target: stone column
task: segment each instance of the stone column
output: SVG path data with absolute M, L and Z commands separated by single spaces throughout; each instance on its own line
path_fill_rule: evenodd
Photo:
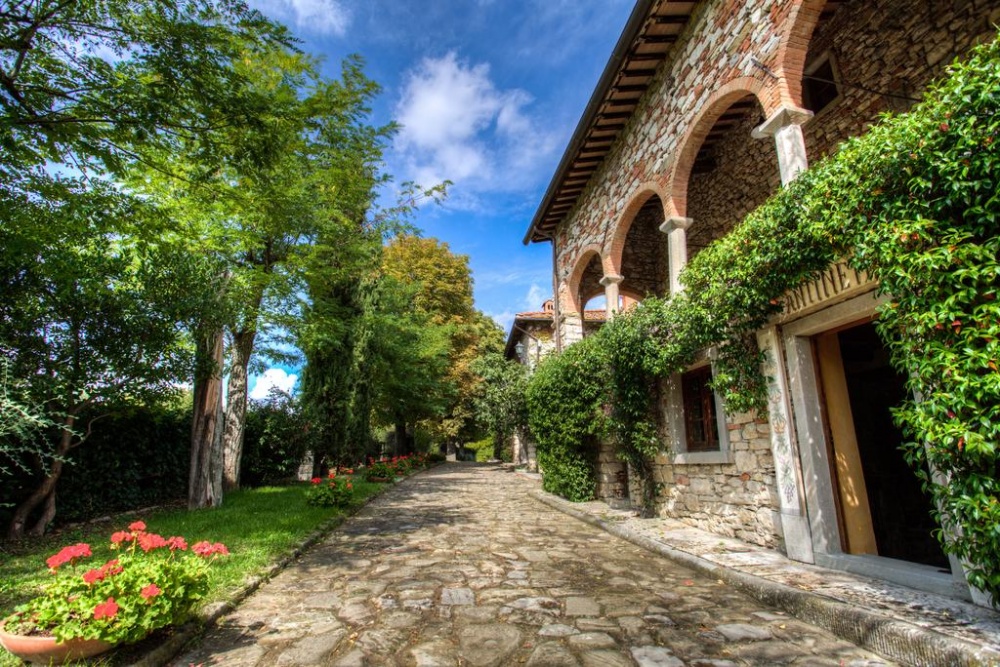
M 620 298 L 619 285 L 623 279 L 622 275 L 610 274 L 605 276 L 600 280 L 600 284 L 605 287 L 606 307 L 607 319 L 610 320 L 619 310 L 619 296 Z
M 810 563 L 815 562 L 812 533 L 805 501 L 804 477 L 796 441 L 791 432 L 791 408 L 784 354 L 777 326 L 771 326 L 757 332 L 758 343 L 766 358 L 762 370 L 768 384 L 768 418 L 771 428 L 771 445 L 775 468 L 775 481 L 778 493 L 781 523 L 787 556 L 795 560 Z M 759 139 L 773 137 L 775 142 L 780 176 L 783 185 L 787 185 L 809 166 L 801 126 L 813 116 L 811 111 L 796 107 L 787 106 L 781 108 L 752 132 L 752 136 Z
M 668 235 L 669 272 L 670 294 L 675 294 L 681 291 L 682 287 L 679 281 L 679 274 L 687 262 L 687 253 L 686 232 L 693 222 L 690 218 L 675 216 L 670 216 L 660 227 L 660 231 Z
M 757 333 L 758 345 L 765 355 L 765 360 L 762 370 L 768 386 L 768 418 L 771 434 L 771 447 L 773 456 L 781 525 L 787 556 L 794 560 L 809 563 L 815 562 L 811 530 L 806 509 L 803 476 L 796 444 L 791 432 L 790 406 L 783 352 L 777 327 L 772 325 Z
M 560 280 L 558 292 L 556 294 L 556 309 L 554 315 L 554 333 L 557 339 L 557 351 L 562 351 L 568 346 L 583 339 L 583 314 L 570 309 L 575 308 L 574 302 L 569 295 L 569 285 L 565 282 Z
M 572 312 L 562 312 L 558 328 L 558 333 L 561 343 L 563 349 L 583 339 L 583 318 L 582 313 Z
M 790 183 L 809 166 L 801 126 L 814 115 L 810 110 L 788 106 L 780 109 L 752 132 L 752 136 L 759 139 L 773 136 L 775 141 L 782 185 Z

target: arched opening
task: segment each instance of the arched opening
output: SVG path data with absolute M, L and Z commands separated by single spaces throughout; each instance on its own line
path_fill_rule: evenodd
M 596 253 L 592 253 L 581 272 L 579 281 L 576 287 L 574 296 L 578 312 L 582 315 L 587 309 L 590 302 L 596 298 L 603 298 L 605 291 L 600 282 L 604 274 L 600 256 Z
M 687 232 L 687 254 L 689 261 L 713 241 L 725 235 L 750 212 L 762 204 L 780 186 L 780 175 L 774 141 L 753 139 L 751 131 L 765 120 L 765 113 L 757 98 L 752 93 L 737 97 L 725 107 L 705 136 L 693 160 L 687 188 L 687 216 L 693 220 Z
M 654 193 L 640 205 L 631 221 L 622 223 L 628 225 L 621 248 L 621 253 L 618 265 L 620 273 L 623 277 L 619 290 L 623 296 L 620 305 L 623 310 L 649 296 L 664 296 L 669 292 L 668 237 L 660 229 L 665 219 L 663 201 Z

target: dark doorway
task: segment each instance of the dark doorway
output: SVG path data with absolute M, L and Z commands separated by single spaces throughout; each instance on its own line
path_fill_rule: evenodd
M 932 532 L 937 526 L 931 515 L 932 504 L 900 449 L 904 437 L 893 421 L 890 409 L 901 404 L 906 396 L 905 379 L 890 365 L 889 355 L 871 322 L 842 331 L 838 334 L 851 409 L 878 552 L 880 556 L 947 568 L 948 561 Z

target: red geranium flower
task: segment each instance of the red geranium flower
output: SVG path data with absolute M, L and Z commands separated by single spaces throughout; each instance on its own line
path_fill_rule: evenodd
M 184 551 L 187 550 L 188 546 L 185 539 L 180 536 L 174 536 L 167 539 L 167 544 L 171 551 L 178 550 Z
M 132 531 L 137 532 L 146 531 L 146 524 L 142 521 L 137 521 L 130 524 L 128 528 Z
M 83 578 L 84 582 L 90 585 L 96 582 L 104 579 L 105 575 L 102 569 L 92 569 L 83 574 Z
M 84 543 L 79 543 L 75 545 L 65 547 L 58 553 L 46 560 L 46 564 L 53 570 L 57 569 L 62 565 L 66 563 L 74 563 L 76 559 L 91 556 L 91 551 L 89 545 Z
M 119 574 L 123 571 L 123 567 L 119 563 L 118 559 L 113 559 L 106 562 L 101 568 L 101 572 L 105 577 Z
M 134 538 L 133 534 L 127 531 L 119 531 L 112 534 L 111 539 L 111 544 L 116 545 L 125 542 L 131 541 Z
M 140 594 L 142 597 L 148 601 L 150 601 L 154 598 L 162 593 L 162 591 L 159 587 L 154 584 L 149 584 L 149 585 L 141 589 Z
M 114 618 L 117 614 L 119 610 L 119 606 L 115 601 L 113 597 L 109 597 L 106 602 L 96 605 L 93 614 L 95 620 L 108 619 Z
M 145 553 L 160 548 L 167 547 L 168 545 L 167 541 L 160 535 L 153 533 L 140 533 L 138 536 L 138 543 L 140 547 Z
M 228 549 L 226 548 L 224 544 L 218 542 L 213 544 L 207 541 L 203 541 L 193 545 L 191 550 L 198 555 L 205 557 L 211 556 L 215 554 L 222 555 L 229 555 Z
M 311 483 L 314 484 L 318 484 L 322 482 L 321 478 L 317 477 L 315 477 L 311 479 Z

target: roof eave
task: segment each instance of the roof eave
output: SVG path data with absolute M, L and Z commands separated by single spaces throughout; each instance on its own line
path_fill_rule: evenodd
M 647 16 L 656 0 L 638 0 L 607 64 L 594 90 L 543 198 L 523 239 L 523 244 L 527 245 L 534 241 L 539 242 L 553 239 L 550 233 L 537 233 L 537 229 L 576 156 L 579 148 L 586 139 L 591 126 L 604 102 L 607 93 L 615 81 L 622 64 L 643 27 Z

